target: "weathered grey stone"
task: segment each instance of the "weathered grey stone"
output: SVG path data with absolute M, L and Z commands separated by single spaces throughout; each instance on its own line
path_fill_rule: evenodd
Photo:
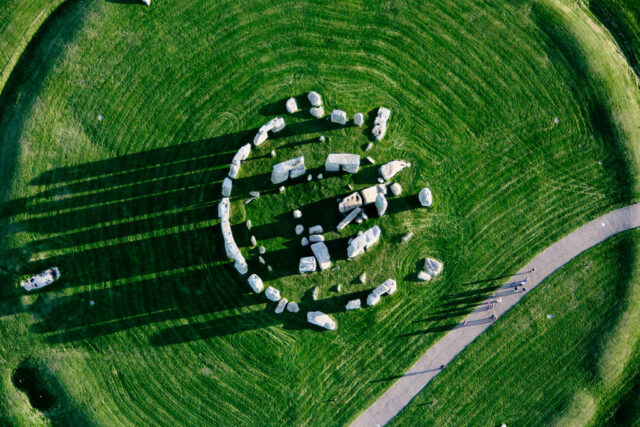
M 402 186 L 397 182 L 395 182 L 389 186 L 389 188 L 394 196 L 398 196 L 401 195 L 402 191 Z
M 275 158 L 276 156 L 276 152 L 275 150 L 271 150 L 270 154 L 272 158 Z
M 344 125 L 347 123 L 347 115 L 345 111 L 339 110 L 333 110 L 330 117 L 331 122 L 339 124 Z
M 324 242 L 325 240 L 324 236 L 320 234 L 314 234 L 309 236 L 309 242 L 314 243 L 320 242 Z
M 372 186 L 364 189 L 360 191 L 362 198 L 362 204 L 365 205 L 372 204 L 376 202 L 378 194 L 386 195 L 387 192 L 386 185 L 378 185 Z
M 349 245 L 347 249 L 347 253 L 349 258 L 353 258 L 360 255 L 365 251 L 377 243 L 381 235 L 381 229 L 377 226 L 373 226 L 361 235 L 354 238 Z
M 309 228 L 309 234 L 321 234 L 325 231 L 323 231 L 323 227 L 320 225 L 316 225 Z
M 378 110 L 377 116 L 374 122 L 374 128 L 372 129 L 372 133 L 377 141 L 381 140 L 385 136 L 387 128 L 387 123 L 390 116 L 390 110 L 389 110 L 381 106 Z
M 428 188 L 423 188 L 420 192 L 418 197 L 420 202 L 422 206 L 426 207 L 430 207 L 431 206 L 433 202 L 433 198 L 431 190 Z
M 298 224 L 297 226 L 296 224 L 295 231 L 296 235 L 301 235 L 304 231 L 304 226 L 300 224 Z
M 309 245 L 309 240 L 305 237 L 304 236 L 301 240 L 301 244 L 304 248 L 305 247 Z
M 288 312 L 295 313 L 299 312 L 299 307 L 297 303 L 295 302 L 289 301 L 286 308 Z
M 345 213 L 363 205 L 363 201 L 360 193 L 356 192 L 346 197 L 339 203 L 338 208 L 341 213 Z
M 365 151 L 368 151 L 373 148 L 373 143 L 368 143 L 365 149 Z
M 368 295 L 367 300 L 367 304 L 370 306 L 376 305 L 380 301 L 380 297 L 386 294 L 391 295 L 396 292 L 397 288 L 397 282 L 393 279 L 388 279 L 377 287 Z
M 312 106 L 317 107 L 321 106 L 322 104 L 322 98 L 320 94 L 314 91 L 310 91 L 307 96 Z
M 273 184 L 278 184 L 284 182 L 290 178 L 292 179 L 304 175 L 306 172 L 304 156 L 300 156 L 274 165 L 272 171 L 271 180 Z
M 252 246 L 256 246 L 257 242 L 257 241 L 256 237 L 252 235 L 251 237 L 250 235 L 250 242 Z
M 222 196 L 224 197 L 228 197 L 231 195 L 232 187 L 232 181 L 229 177 L 225 177 L 222 184 Z
M 265 254 L 266 250 L 267 249 L 263 246 L 260 246 L 258 249 L 259 254 Z
M 291 97 L 286 102 L 286 107 L 287 111 L 289 114 L 293 114 L 297 112 L 298 111 L 298 107 L 295 98 Z
M 409 240 L 413 237 L 413 233 L 411 232 L 409 232 L 402 237 L 401 241 L 404 242 L 408 241 Z
M 310 113 L 313 117 L 318 119 L 323 117 L 324 115 L 324 110 L 322 106 L 318 106 L 320 107 L 314 107 L 310 109 Z
M 319 293 L 319 289 L 318 287 L 314 287 L 312 291 L 312 300 L 314 301 L 318 300 Z
M 308 182 L 312 181 L 313 177 L 312 174 L 310 174 L 307 176 L 307 180 Z
M 276 314 L 280 314 L 284 311 L 288 301 L 286 298 L 281 298 L 283 299 L 280 299 L 274 311 L 275 311 Z
M 361 308 L 361 300 L 359 299 L 353 299 L 355 300 L 350 300 L 346 305 L 346 310 L 353 310 Z
M 256 274 L 251 274 L 248 279 L 248 283 L 251 288 L 255 293 L 259 293 L 263 291 L 264 285 L 262 279 Z
M 363 210 L 359 207 L 350 212 L 336 227 L 337 231 L 339 231 L 343 229 L 357 217 L 362 211 Z
M 311 249 L 318 263 L 319 269 L 323 270 L 327 269 L 331 267 L 331 260 L 329 252 L 327 247 L 324 242 L 318 242 L 311 245 Z
M 356 154 L 344 153 L 332 153 L 327 156 L 325 164 L 325 170 L 329 172 L 337 172 L 341 170 L 350 173 L 355 173 L 358 171 L 360 164 L 360 156 Z
M 336 292 L 340 293 L 341 291 L 342 293 L 342 285 L 338 284 L 336 287 Z
M 364 117 L 363 113 L 356 113 L 354 116 L 354 124 L 359 127 L 364 123 Z
M 375 165 L 375 159 L 371 158 L 373 157 L 367 156 L 366 159 L 369 163 L 373 165 L 374 163 Z
M 315 325 L 332 331 L 336 330 L 337 326 L 336 322 L 330 317 L 322 312 L 318 311 L 307 312 L 307 318 L 308 322 Z
M 367 279 L 367 276 L 366 272 L 364 272 L 359 276 L 359 280 L 361 284 L 365 284 Z
M 293 217 L 296 219 L 298 219 L 302 217 L 302 213 L 301 211 L 296 209 L 296 210 L 293 211 Z
M 304 257 L 300 258 L 299 266 L 299 270 L 300 274 L 307 273 L 315 272 L 316 270 L 316 258 L 312 256 L 310 257 Z
M 379 172 L 382 177 L 385 181 L 390 179 L 394 176 L 399 172 L 404 169 L 411 166 L 411 163 L 399 160 L 394 160 L 385 164 L 380 167 Z
M 280 292 L 279 290 L 270 286 L 268 287 L 267 287 L 264 293 L 267 299 L 272 300 L 270 301 L 276 302 L 280 300 L 281 299 Z
M 235 163 L 232 162 L 229 170 L 228 176 L 233 179 L 237 178 L 240 168 L 240 164 L 239 162 Z
M 321 135 L 318 139 L 318 141 L 322 143 L 323 142 L 325 142 L 325 136 Z
M 317 179 L 319 180 L 323 179 L 323 173 L 322 175 L 321 173 L 317 175 Z
M 424 271 L 432 278 L 440 274 L 443 268 L 443 264 L 439 261 L 433 258 L 426 258 L 425 261 L 424 267 Z
M 258 256 L 258 260 L 261 264 L 265 265 L 266 263 L 265 259 L 261 256 Z
M 420 271 L 417 276 L 418 279 L 422 281 L 427 281 L 431 279 L 431 276 L 427 273 L 423 271 Z
M 280 186 L 278 189 L 279 193 L 281 193 L 285 192 L 285 186 Z
M 388 202 L 384 194 L 378 193 L 377 198 L 375 204 L 378 214 L 380 217 L 384 215 L 385 214 L 388 207 Z
M 246 228 L 249 230 L 251 230 L 252 226 L 252 224 L 251 220 L 247 220 L 245 224 L 246 224 Z

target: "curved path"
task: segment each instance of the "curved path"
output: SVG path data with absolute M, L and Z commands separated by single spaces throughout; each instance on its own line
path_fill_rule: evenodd
M 446 335 L 434 345 L 396 382 L 375 402 L 353 422 L 351 426 L 369 426 L 384 425 L 395 416 L 441 371 L 440 366 L 448 364 L 470 344 L 473 340 L 490 327 L 493 322 L 521 300 L 534 288 L 554 272 L 583 252 L 617 234 L 640 226 L 640 204 L 634 204 L 606 214 L 577 229 L 540 253 L 509 280 L 505 285 L 498 289 L 492 298 L 493 304 L 484 303 L 466 317 L 464 321 Z M 525 291 L 520 286 L 515 290 L 514 283 L 526 280 Z

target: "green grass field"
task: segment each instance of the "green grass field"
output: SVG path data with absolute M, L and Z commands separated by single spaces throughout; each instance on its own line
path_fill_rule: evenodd
M 11 68 L 1 93 L 0 120 L 2 256 L 0 260 L 0 420 L 10 424 L 184 425 L 346 424 L 368 406 L 415 360 L 501 282 L 493 279 L 511 274 L 541 250 L 593 217 L 638 200 L 638 93 L 628 54 L 618 52 L 616 39 L 587 7 L 568 1 L 516 1 L 384 2 L 156 1 L 149 9 L 133 1 L 67 0 L 52 14 L 55 4 L 25 7 L 17 0 L 0 9 L 1 66 Z M 425 419 L 483 423 L 504 407 L 516 415 L 535 407 L 546 422 L 571 417 L 584 392 L 596 402 L 594 411 L 577 410 L 598 421 L 634 413 L 633 381 L 588 379 L 579 346 L 564 354 L 567 363 L 534 370 L 546 355 L 521 361 L 532 370 L 530 387 L 541 389 L 550 372 L 558 379 L 556 408 L 548 408 L 546 395 L 534 402 L 483 399 L 484 407 L 470 408 L 468 399 L 488 392 L 481 378 L 467 379 L 468 395 L 455 392 L 468 371 L 491 372 L 496 341 L 547 308 L 553 302 L 558 322 L 535 318 L 541 339 L 531 341 L 526 327 L 510 339 L 550 351 L 576 341 L 595 353 L 589 363 L 598 364 L 600 348 L 614 348 L 616 369 L 633 370 L 634 321 L 616 322 L 637 315 L 633 294 L 634 234 L 607 243 L 574 262 L 480 339 L 397 420 L 414 423 Z M 271 148 L 280 160 L 303 154 L 316 175 L 329 152 L 348 151 L 365 155 L 374 109 L 383 104 L 393 110 L 387 137 L 368 152 L 378 163 L 401 157 L 414 165 L 397 176 L 405 193 L 390 200 L 390 214 L 326 235 L 338 270 L 299 277 L 296 262 L 305 253 L 293 231 L 291 209 L 301 208 L 305 225 L 319 223 L 332 230 L 338 218 L 334 199 L 347 193 L 347 183 L 361 189 L 375 181 L 377 166 L 367 166 L 358 174 L 290 185 L 284 194 L 270 193 Z M 217 214 L 221 183 L 235 150 L 250 140 L 261 123 L 283 114 L 288 126 L 280 137 L 255 150 L 234 185 L 232 209 L 235 236 L 248 258 L 251 270 L 301 304 L 301 313 L 277 315 L 262 296 L 253 295 L 225 257 Z M 335 128 L 306 114 L 285 115 L 284 99 L 313 90 L 322 93 L 326 110 L 365 111 L 369 120 L 363 128 Z M 399 291 L 375 308 L 346 313 L 343 305 L 389 277 L 398 279 Z M 377 223 L 383 229 L 382 242 L 352 263 L 343 260 L 345 239 Z M 26 296 L 17 284 L 21 276 L 59 265 L 64 277 L 55 287 Z M 50 408 L 41 412 L 14 383 L 16 369 L 54 398 Z M 430 254 L 445 261 L 445 273 L 427 286 L 414 280 L 418 262 Z M 308 326 L 303 312 L 320 308 L 338 320 L 338 331 L 324 334 Z M 243 222 L 250 218 L 273 273 L 259 264 Z M 418 209 L 415 194 L 427 184 L 436 195 L 433 210 Z M 511 365 L 492 378 L 503 385 L 520 367 Z M 611 329 L 611 343 L 593 342 L 591 335 Z M 241 200 L 253 189 L 265 194 L 247 206 Z M 560 317 L 563 301 L 582 308 Z M 320 301 L 309 301 L 310 287 L 320 287 Z M 401 245 L 399 237 L 411 228 L 415 238 Z M 353 281 L 364 270 L 370 279 L 364 286 Z M 450 393 L 447 404 L 423 405 Z M 562 286 L 576 287 L 575 295 L 561 294 Z M 582 271 L 579 266 L 592 258 L 594 266 Z M 576 321 L 575 333 L 562 327 Z M 603 295 L 607 283 L 617 292 Z

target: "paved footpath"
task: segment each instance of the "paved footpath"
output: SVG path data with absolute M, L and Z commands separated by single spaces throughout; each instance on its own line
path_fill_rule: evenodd
M 352 426 L 370 426 L 385 425 L 403 409 L 441 370 L 441 365 L 447 365 L 470 344 L 473 340 L 490 327 L 493 322 L 521 300 L 534 288 L 550 275 L 581 253 L 618 233 L 635 228 L 640 226 L 640 204 L 634 204 L 606 214 L 574 231 L 540 253 L 509 280 L 506 284 L 496 291 L 490 300 L 481 304 L 458 325 L 435 344 L 396 382 L 375 402 L 353 422 Z M 526 280 L 526 285 L 515 288 L 514 284 Z

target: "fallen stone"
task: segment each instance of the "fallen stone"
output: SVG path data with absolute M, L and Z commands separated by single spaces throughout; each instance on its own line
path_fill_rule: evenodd
M 370 164 L 374 165 L 375 163 L 375 159 L 371 158 L 373 157 L 367 156 L 366 159 Z
M 336 330 L 337 326 L 336 322 L 331 318 L 327 315 L 319 311 L 313 311 L 307 313 L 307 318 L 308 322 L 315 325 L 332 331 Z
M 309 242 L 314 243 L 320 242 L 324 242 L 325 240 L 324 236 L 320 234 L 314 234 L 309 236 Z
M 232 181 L 229 177 L 225 177 L 222 184 L 222 196 L 224 197 L 228 197 L 231 195 L 232 187 Z
M 368 143 L 365 149 L 365 151 L 368 151 L 373 148 L 373 143 Z
M 402 243 L 403 242 L 405 242 L 409 240 L 413 237 L 413 233 L 411 232 L 410 232 L 406 234 L 401 238 Z
M 304 236 L 301 240 L 301 244 L 304 248 L 305 247 L 309 245 L 309 240 L 305 237 Z
M 315 272 L 317 267 L 316 262 L 316 258 L 312 256 L 310 257 L 304 257 L 300 258 L 299 265 L 299 270 L 300 274 L 309 273 Z
M 280 292 L 279 290 L 270 286 L 268 287 L 267 287 L 264 293 L 267 299 L 271 300 L 269 301 L 277 302 L 281 299 Z
M 433 202 L 433 198 L 431 190 L 428 188 L 423 188 L 420 192 L 418 196 L 419 198 L 420 204 L 425 207 L 429 207 L 431 206 Z
M 425 281 L 427 281 L 431 279 L 432 277 L 427 273 L 423 271 L 420 271 L 417 276 L 418 280 Z
M 324 111 L 323 107 L 319 106 L 321 107 L 314 107 L 310 109 L 310 113 L 313 117 L 318 119 L 323 117 L 324 115 Z
M 362 198 L 362 205 L 366 205 L 375 203 L 379 194 L 387 195 L 387 190 L 385 185 L 376 185 L 364 189 L 360 191 Z
M 299 307 L 297 303 L 295 302 L 289 301 L 286 308 L 288 312 L 295 313 L 299 312 Z
M 331 260 L 329 252 L 327 247 L 324 242 L 318 242 L 311 245 L 311 249 L 318 263 L 319 269 L 323 270 L 327 269 L 331 267 Z
M 285 105 L 286 107 L 286 109 L 289 114 L 293 114 L 297 112 L 298 111 L 298 107 L 295 98 L 292 97 L 287 100 Z
M 281 298 L 283 299 L 280 299 L 275 309 L 275 313 L 277 314 L 281 314 L 285 309 L 286 306 L 288 302 L 289 301 L 285 298 Z
M 240 168 L 240 164 L 239 162 L 237 163 L 231 163 L 229 171 L 228 176 L 233 179 L 237 178 Z
M 293 217 L 296 219 L 298 219 L 302 217 L 302 212 L 299 210 L 294 210 L 293 213 Z
M 289 178 L 293 179 L 303 175 L 306 173 L 304 156 L 300 156 L 274 165 L 272 171 L 271 180 L 273 184 L 278 184 L 284 182 Z
M 350 212 L 336 227 L 337 231 L 339 231 L 343 229 L 357 217 L 362 211 L 363 210 L 359 207 Z
M 254 198 L 259 198 L 260 196 L 260 192 L 256 191 L 251 191 L 250 190 L 249 195 Z
M 361 300 L 359 299 L 353 299 L 355 300 L 350 300 L 346 305 L 346 310 L 353 310 L 361 308 Z
M 322 226 L 320 225 L 316 225 L 309 228 L 309 234 L 321 234 L 324 232 Z
M 396 182 L 395 182 L 389 186 L 389 188 L 391 192 L 394 196 L 398 196 L 401 195 L 402 192 L 402 188 L 400 184 Z
M 376 200 L 375 204 L 378 214 L 380 217 L 384 215 L 385 214 L 388 207 L 388 202 L 384 194 L 379 193 Z
M 141 0 L 143 4 L 144 3 L 146 6 L 150 6 L 151 2 L 151 0 Z
M 251 197 L 244 202 L 246 204 L 248 204 L 255 200 L 258 197 Z
M 382 177 L 385 181 L 390 179 L 394 176 L 399 172 L 404 169 L 411 166 L 411 163 L 399 160 L 394 160 L 385 164 L 380 167 L 379 172 Z
M 378 177 L 377 181 L 381 184 L 383 184 L 385 181 L 383 178 L 379 177 Z
M 378 110 L 376 119 L 374 121 L 374 128 L 372 129 L 372 133 L 377 141 L 381 140 L 385 136 L 387 128 L 387 123 L 390 116 L 390 110 L 381 106 Z
M 332 123 L 337 123 L 343 125 L 347 124 L 347 115 L 345 111 L 339 110 L 333 110 L 331 114 L 330 119 Z
M 339 203 L 338 208 L 341 213 L 345 213 L 363 205 L 363 201 L 360 193 L 355 192 L 350 195 L 346 197 Z
M 264 285 L 262 279 L 256 274 L 251 274 L 248 279 L 248 283 L 251 288 L 255 293 L 259 293 L 263 291 Z
M 354 238 L 349 245 L 347 249 L 348 258 L 353 258 L 361 255 L 364 251 L 368 249 L 377 243 L 381 235 L 381 229 L 377 226 L 373 226 L 361 235 Z
M 440 274 L 443 268 L 443 264 L 439 261 L 433 258 L 426 258 L 425 260 L 424 267 L 424 271 L 431 276 L 434 277 Z
M 364 123 L 364 117 L 363 113 L 356 113 L 354 116 L 354 124 L 359 127 Z
M 396 292 L 397 288 L 397 282 L 393 279 L 388 279 L 377 287 L 368 295 L 367 300 L 367 304 L 370 306 L 376 305 L 380 300 L 383 295 L 391 295 Z
M 322 99 L 320 94 L 314 91 L 310 91 L 307 96 L 312 106 L 317 107 L 321 106 L 322 104 Z
M 296 235 L 301 235 L 304 231 L 304 226 L 300 224 L 298 224 L 297 226 L 296 224 L 295 231 Z

